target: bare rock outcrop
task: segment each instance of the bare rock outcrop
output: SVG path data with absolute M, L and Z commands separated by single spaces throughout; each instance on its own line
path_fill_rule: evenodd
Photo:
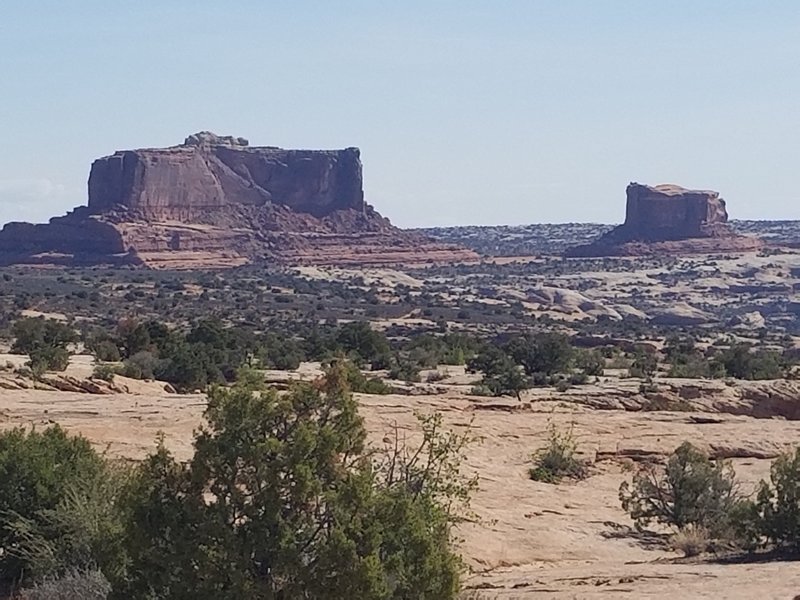
M 88 183 L 88 205 L 42 225 L 9 222 L 0 233 L 0 262 L 101 263 L 136 264 L 165 268 L 226 267 L 256 261 L 377 264 L 413 262 L 476 260 L 474 252 L 398 229 L 364 201 L 360 152 L 356 147 L 339 150 L 290 150 L 269 146 L 251 146 L 245 138 L 218 135 L 205 131 L 188 136 L 183 144 L 171 147 L 120 151 L 93 161 Z
M 121 151 L 93 161 L 88 184 L 88 206 L 91 214 L 100 214 L 123 207 L 138 216 L 155 221 L 196 219 L 230 205 L 259 207 L 274 204 L 317 217 L 323 217 L 337 210 L 365 211 L 360 153 L 357 148 L 330 151 L 308 150 L 289 150 L 273 147 L 250 147 L 243 138 L 219 137 L 206 131 L 188 137 L 183 145 L 169 148 Z
M 632 182 L 627 188 L 626 218 L 624 223 L 604 235 L 594 242 L 567 250 L 566 255 L 574 257 L 609 256 L 627 256 L 667 254 L 684 254 L 718 252 L 744 252 L 758 249 L 764 244 L 756 238 L 736 234 L 728 223 L 728 215 L 725 202 L 716 191 L 700 190 L 690 190 L 671 184 L 651 186 Z

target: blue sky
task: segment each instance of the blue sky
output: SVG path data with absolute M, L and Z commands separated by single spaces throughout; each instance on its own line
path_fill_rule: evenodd
M 367 200 L 401 226 L 587 221 L 618 222 L 624 217 L 624 188 L 631 180 L 720 190 L 734 218 L 800 218 L 800 1 L 562 0 L 429 1 L 148 1 L 130 2 L 9 0 L 0 4 L 0 220 L 43 220 L 86 202 L 86 181 L 91 160 L 119 149 L 173 145 L 199 129 L 247 137 L 253 144 L 311 148 L 361 147 Z

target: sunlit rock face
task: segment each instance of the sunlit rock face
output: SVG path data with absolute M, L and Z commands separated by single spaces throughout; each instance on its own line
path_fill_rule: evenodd
M 725 202 L 716 191 L 700 190 L 691 190 L 672 184 L 652 186 L 632 182 L 626 189 L 626 218 L 624 223 L 604 235 L 594 242 L 568 250 L 566 255 L 575 257 L 686 253 L 728 252 L 751 251 L 759 248 L 764 244 L 756 238 L 735 234 L 728 224 L 728 215 Z
M 364 210 L 360 153 L 356 147 L 339 150 L 289 150 L 273 147 L 250 147 L 245 139 L 202 132 L 188 137 L 182 145 L 161 149 L 147 149 L 120 151 L 94 161 L 89 178 L 89 209 L 94 214 L 125 207 L 150 219 L 190 218 L 231 205 L 260 206 L 272 203 L 320 217 L 342 209 Z
M 354 147 L 338 150 L 290 150 L 269 146 L 250 146 L 246 139 L 200 131 L 174 147 L 119 151 L 93 161 L 88 182 L 88 204 L 42 225 L 10 222 L 0 233 L 0 263 L 137 264 L 160 268 L 230 267 L 256 261 L 323 264 L 382 264 L 416 262 L 454 262 L 477 259 L 474 253 L 458 246 L 434 242 L 419 234 L 399 230 L 364 200 L 360 151 Z
M 713 237 L 732 235 L 727 225 L 728 217 L 724 200 L 720 198 L 718 192 L 701 190 L 689 190 L 676 185 L 667 185 L 649 186 L 632 182 L 627 188 L 626 219 L 624 224 L 616 233 L 620 240 L 626 237 L 630 240 L 651 241 L 677 240 L 690 238 Z

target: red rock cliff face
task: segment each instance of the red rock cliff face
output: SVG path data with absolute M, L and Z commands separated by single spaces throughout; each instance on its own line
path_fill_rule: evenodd
M 625 222 L 592 243 L 574 248 L 566 252 L 567 256 L 612 256 L 751 251 L 764 245 L 754 238 L 734 234 L 727 222 L 728 218 L 725 201 L 715 191 L 689 190 L 676 185 L 649 186 L 632 182 L 626 189 L 626 217 Z
M 327 264 L 378 264 L 475 260 L 477 255 L 460 247 L 437 243 L 422 236 L 396 228 L 363 200 L 361 156 L 357 148 L 328 151 L 251 147 L 245 139 L 203 132 L 189 136 L 183 144 L 169 148 L 120 151 L 92 163 L 88 186 L 88 204 L 63 217 L 52 218 L 47 225 L 7 224 L 0 233 L 0 263 L 31 262 L 88 263 L 133 263 L 159 268 L 198 268 L 235 266 L 254 261 Z
M 725 203 L 715 191 L 688 190 L 679 186 L 671 185 L 661 185 L 653 187 L 632 182 L 627 188 L 626 218 L 623 228 L 625 233 L 631 240 L 652 241 L 662 241 L 692 238 L 725 236 L 730 233 L 726 225 L 728 218 Z
M 333 151 L 288 150 L 272 147 L 250 147 L 245 140 L 236 141 L 207 134 L 194 134 L 181 146 L 164 149 L 147 149 L 118 152 L 93 162 L 89 179 L 89 208 L 95 215 L 119 208 L 129 209 L 148 219 L 188 219 L 231 205 L 263 206 L 270 203 L 321 217 L 338 210 L 351 209 L 363 212 L 365 207 L 362 189 L 362 170 L 359 150 L 355 148 Z

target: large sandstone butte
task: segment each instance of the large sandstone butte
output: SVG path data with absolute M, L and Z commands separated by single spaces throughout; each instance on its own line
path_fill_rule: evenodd
M 121 151 L 93 161 L 88 183 L 88 204 L 46 224 L 8 223 L 0 233 L 0 263 L 135 264 L 161 268 L 226 267 L 261 261 L 315 264 L 382 264 L 474 260 L 477 255 L 460 247 L 434 242 L 426 237 L 396 228 L 364 201 L 360 155 L 358 148 L 330 151 L 251 147 L 245 139 L 202 132 L 189 136 L 182 145 L 166 148 Z
M 627 186 L 626 221 L 592 243 L 572 248 L 565 255 L 575 257 L 612 256 L 636 256 L 640 255 L 751 251 L 759 248 L 764 244 L 756 238 L 736 234 L 729 225 L 725 201 L 715 191 L 699 190 L 689 190 L 673 184 L 650 186 L 633 182 Z

